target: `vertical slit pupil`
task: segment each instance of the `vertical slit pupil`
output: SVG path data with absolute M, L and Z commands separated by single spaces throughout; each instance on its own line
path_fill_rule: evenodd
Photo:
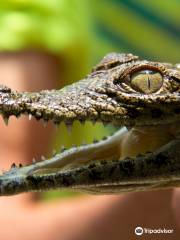
M 149 78 L 149 73 L 147 77 L 148 79 L 147 78 L 148 82 L 148 88 L 150 91 L 151 87 L 151 82 Z

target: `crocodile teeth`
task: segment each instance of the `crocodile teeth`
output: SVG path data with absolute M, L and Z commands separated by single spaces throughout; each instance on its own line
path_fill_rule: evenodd
M 55 122 L 54 123 L 56 132 L 57 132 L 59 127 L 59 123 Z
M 83 146 L 87 145 L 86 141 L 84 139 L 81 145 Z
M 180 69 L 180 63 L 179 63 L 175 65 L 176 67 L 176 68 Z
M 95 120 L 91 120 L 92 124 L 95 125 L 97 121 Z
M 80 125 L 85 125 L 85 120 L 80 120 L 78 121 L 82 124 Z
M 30 121 L 32 118 L 32 114 L 29 114 L 28 117 Z
M 3 174 L 7 173 L 6 172 L 4 169 L 0 169 L 0 173 Z
M 61 146 L 61 152 L 64 152 L 66 149 L 64 146 Z
M 61 153 L 65 151 L 66 150 L 68 149 L 65 148 L 61 150 Z
M 46 160 L 46 159 L 42 154 L 41 159 L 42 160 Z
M 15 116 L 17 117 L 15 118 L 19 119 L 21 116 L 21 114 Z
M 6 126 L 8 126 L 9 121 L 9 117 L 4 117 L 3 115 L 3 119 Z
M 103 140 L 107 140 L 107 138 L 109 137 L 105 136 L 101 139 Z
M 54 148 L 52 154 L 54 157 L 57 153 L 57 152 Z
M 99 141 L 97 139 L 93 139 L 93 143 L 97 143 Z
M 44 120 L 43 119 L 43 124 L 44 128 L 46 128 L 48 123 L 48 121 Z
M 104 127 L 105 127 L 110 123 L 107 122 L 102 122 Z
M 67 129 L 69 134 L 73 133 L 72 132 L 72 126 L 73 128 L 72 124 L 66 124 Z
M 65 148 L 65 146 L 63 145 L 61 145 L 61 150 Z
M 14 162 L 11 166 L 11 168 L 16 168 L 16 164 Z

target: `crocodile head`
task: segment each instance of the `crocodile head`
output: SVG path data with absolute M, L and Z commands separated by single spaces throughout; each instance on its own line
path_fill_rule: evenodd
M 28 114 L 30 119 L 33 115 L 37 119 L 42 119 L 46 122 L 50 120 L 57 124 L 64 122 L 70 129 L 75 119 L 83 123 L 88 120 L 94 122 L 101 122 L 119 127 L 118 131 L 113 135 L 96 142 L 84 146 L 74 147 L 56 154 L 51 158 L 25 166 L 16 167 L 14 164 L 11 169 L 0 176 L 0 194 L 5 195 L 34 190 L 45 190 L 52 188 L 69 187 L 93 192 L 116 193 L 123 191 L 133 191 L 177 185 L 177 177 L 180 172 L 180 167 L 177 162 L 180 157 L 180 147 L 178 138 L 180 117 L 180 72 L 177 65 L 143 60 L 131 54 L 125 54 L 111 53 L 104 57 L 101 61 L 85 79 L 59 90 L 44 91 L 33 93 L 28 92 L 18 93 L 4 86 L 0 86 L 0 111 L 6 123 L 11 115 L 18 117 L 22 114 Z M 153 153 L 145 153 L 152 150 Z

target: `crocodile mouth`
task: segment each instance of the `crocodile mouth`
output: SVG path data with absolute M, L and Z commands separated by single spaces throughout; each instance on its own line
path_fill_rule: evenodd
M 167 177 L 177 170 L 179 166 L 171 164 L 171 168 L 169 171 L 169 164 L 167 159 L 159 154 L 158 160 L 153 158 L 153 151 L 155 152 L 175 138 L 179 124 L 174 124 L 134 127 L 131 128 L 121 127 L 112 134 L 105 137 L 98 141 L 85 145 L 63 149 L 50 158 L 41 161 L 37 161 L 25 166 L 13 164 L 10 170 L 4 173 L 0 178 L 0 195 L 11 195 L 27 191 L 33 191 L 65 188 L 78 191 L 82 191 L 94 194 L 115 194 L 123 192 L 140 191 L 144 191 L 150 189 L 165 188 L 179 184 L 179 178 L 174 175 Z M 147 161 L 147 166 L 144 165 Z
M 115 128 L 117 129 L 113 133 L 106 136 L 99 140 L 94 139 L 92 143 L 80 145 L 81 146 L 73 146 L 68 149 L 62 148 L 61 152 L 54 155 L 52 158 L 42 161 L 42 165 L 40 167 L 40 162 L 36 169 L 35 167 L 32 173 L 54 172 L 58 171 L 62 169 L 70 169 L 79 167 L 93 162 L 106 161 L 111 161 L 115 159 L 121 161 L 129 157 L 134 158 L 138 155 L 141 154 L 145 155 L 147 153 L 152 152 L 158 149 L 172 140 L 176 137 L 171 123 L 166 125 L 148 126 L 134 127 L 130 128 L 124 127 Z
M 145 156 L 147 153 L 152 152 L 158 149 L 169 142 L 174 139 L 175 135 L 174 128 L 175 124 L 171 124 L 152 126 L 144 126 L 124 127 L 126 126 L 118 127 L 114 127 L 112 123 L 109 128 L 113 129 L 113 133 L 107 135 L 103 137 L 99 140 L 94 139 L 91 143 L 87 144 L 84 143 L 78 146 L 72 146 L 68 148 L 62 147 L 60 151 L 58 152 L 53 151 L 53 155 L 49 158 L 42 157 L 41 161 L 33 159 L 33 163 L 23 167 L 19 163 L 19 170 L 28 175 L 42 175 L 47 174 L 51 175 L 60 171 L 65 171 L 86 166 L 93 163 L 97 163 L 103 161 L 109 161 L 109 162 L 114 160 L 121 161 L 130 157 L 135 159 L 140 154 Z M 72 129 L 73 131 L 72 125 L 67 127 L 69 137 L 71 137 Z M 15 164 L 12 164 L 12 168 L 17 168 Z M 31 120 L 33 116 L 29 115 L 29 120 Z M 84 122 L 82 128 L 86 125 L 87 122 Z M 107 131 L 108 126 L 104 126 Z M 45 127 L 48 124 L 44 124 Z M 93 131 L 94 131 L 92 127 L 91 129 Z M 96 127 L 93 128 L 98 129 Z
M 121 142 L 124 137 L 128 132 L 128 129 L 125 127 L 118 127 L 111 124 L 105 125 L 102 122 L 96 123 L 89 121 L 85 121 L 78 124 L 75 123 L 71 125 L 64 124 L 66 125 L 64 133 L 68 144 L 68 139 L 71 138 L 75 139 L 76 137 L 74 133 L 78 130 L 79 132 L 86 131 L 93 131 L 92 138 L 87 141 L 90 143 L 85 143 L 84 139 L 81 139 L 81 144 L 73 144 L 69 147 L 65 147 L 65 144 L 63 144 L 63 137 L 59 133 L 63 129 L 58 124 L 54 124 L 54 128 L 56 128 L 56 133 L 59 136 L 53 136 L 56 138 L 62 139 L 61 143 L 61 147 L 56 147 L 60 150 L 53 150 L 49 158 L 43 156 L 39 159 L 34 157 L 31 163 L 23 167 L 21 163 L 17 164 L 13 163 L 10 170 L 15 168 L 25 174 L 30 175 L 34 174 L 38 175 L 49 174 L 53 174 L 57 172 L 71 169 L 76 168 L 87 165 L 94 162 L 106 161 L 110 161 L 115 159 L 120 160 L 121 158 Z M 48 122 L 44 118 L 36 119 L 30 114 L 28 116 L 29 122 L 33 119 L 37 120 L 46 128 Z M 5 124 L 8 125 L 8 121 L 5 117 L 4 120 Z M 96 136 L 96 131 L 98 130 L 100 137 Z
M 25 166 L 12 164 L 11 169 L 0 176 L 0 195 L 11 195 L 27 191 L 32 191 L 56 189 L 66 188 L 78 191 L 84 191 L 90 193 L 111 194 L 115 194 L 123 192 L 138 191 L 144 191 L 150 189 L 166 188 L 171 186 L 175 186 L 179 184 L 179 172 L 180 167 L 178 163 L 174 162 L 174 158 L 170 159 L 164 153 L 163 147 L 171 144 L 178 134 L 180 129 L 179 122 L 175 121 L 167 124 L 161 124 L 140 126 L 136 125 L 116 128 L 116 130 L 113 134 L 91 143 L 72 147 L 68 149 L 63 149 L 49 158 L 34 162 Z M 38 119 L 47 120 L 42 117 L 38 117 Z M 175 145 L 175 151 L 180 148 Z M 22 112 L 22 114 L 27 114 L 27 112 Z M 29 115 L 30 120 L 33 117 Z M 71 126 L 68 127 L 70 132 Z M 51 119 L 54 123 L 54 119 Z
M 68 148 L 62 147 L 61 148 L 60 152 L 54 153 L 53 156 L 48 159 L 44 159 L 38 162 L 34 162 L 32 166 L 32 170 L 29 171 L 30 174 L 35 174 L 54 173 L 62 170 L 62 171 L 75 168 L 78 168 L 82 166 L 87 165 L 94 162 L 106 161 L 110 161 L 115 159 L 120 160 L 121 158 L 121 142 L 124 137 L 128 131 L 126 127 L 115 128 L 112 124 L 109 128 L 113 131 L 108 130 L 108 126 L 102 127 L 104 125 L 100 123 L 99 126 L 91 126 L 89 130 L 94 132 L 100 127 L 101 131 L 105 132 L 103 137 L 101 137 L 98 141 L 96 137 L 88 143 L 83 143 L 79 145 L 74 145 Z M 82 132 L 84 127 L 87 131 L 90 124 L 85 122 L 78 130 Z M 73 131 L 73 129 L 70 130 L 68 126 L 68 137 L 71 138 L 71 134 Z M 93 134 L 96 135 L 96 133 Z M 61 138 L 61 136 L 58 137 Z

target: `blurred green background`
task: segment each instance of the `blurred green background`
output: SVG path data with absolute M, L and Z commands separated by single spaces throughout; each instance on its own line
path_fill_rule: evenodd
M 106 54 L 113 51 L 120 52 L 130 52 L 139 56 L 147 59 L 174 63 L 180 61 L 179 53 L 180 53 L 180 0 L 153 0 L 149 1 L 143 0 L 62 0 L 1 0 L 0 7 L 0 47 L 1 51 L 17 51 L 27 49 L 37 49 L 41 51 L 45 51 L 53 54 L 60 58 L 63 69 L 64 85 L 80 79 L 90 72 L 92 67 Z M 68 135 L 64 125 L 60 126 L 54 145 L 58 149 L 60 145 L 70 146 L 75 143 L 80 144 L 84 141 L 91 142 L 94 137 L 100 138 L 108 132 L 114 130 L 108 128 L 104 130 L 104 127 L 99 124 L 93 128 L 91 123 L 85 125 L 82 129 L 79 123 L 76 123 L 71 136 Z M 59 194 L 67 196 L 72 194 L 62 193 Z M 43 196 L 53 196 L 49 193 Z

